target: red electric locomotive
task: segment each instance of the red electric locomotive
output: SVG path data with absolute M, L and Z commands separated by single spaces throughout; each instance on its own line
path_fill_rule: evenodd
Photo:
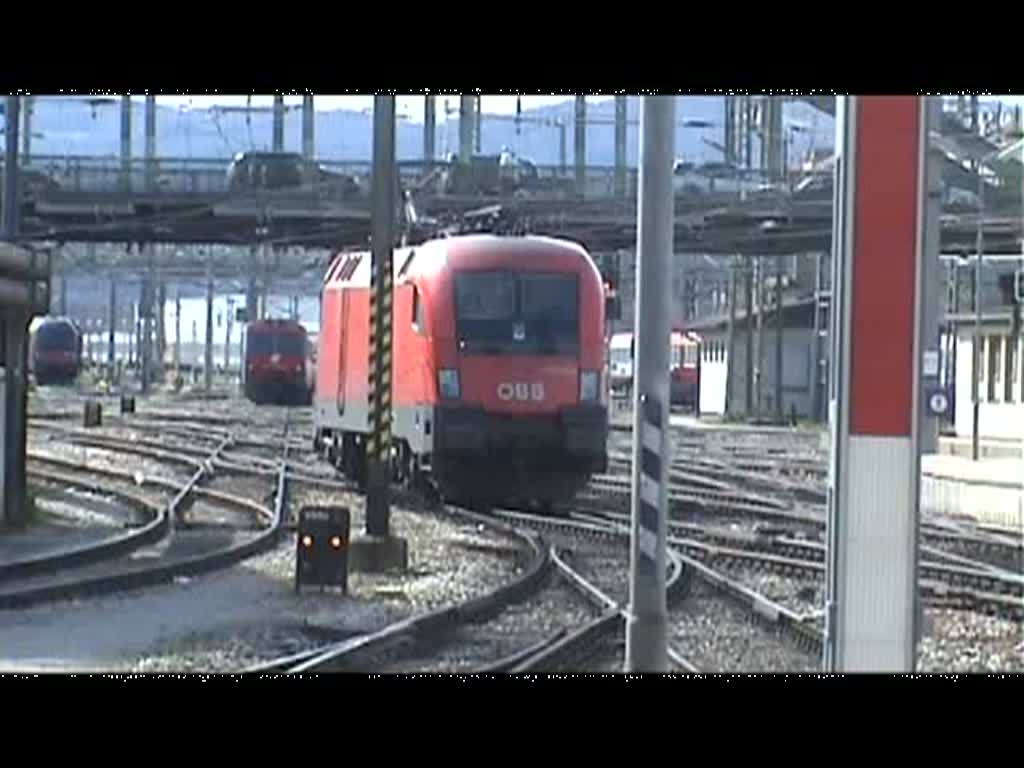
M 306 328 L 297 321 L 284 319 L 263 319 L 246 324 L 244 346 L 243 383 L 246 397 L 256 403 L 275 403 L 310 404 L 314 378 L 312 354 L 313 349 Z
M 37 385 L 42 386 L 52 383 L 72 384 L 78 376 L 82 361 L 82 335 L 76 324 L 70 319 L 61 317 L 47 317 L 41 321 L 31 333 L 30 342 L 30 366 L 35 376 Z
M 543 507 L 572 497 L 594 473 L 606 470 L 607 400 L 603 383 L 604 295 L 599 271 L 586 251 L 576 244 L 555 239 L 474 235 L 434 240 L 415 247 L 396 250 L 394 261 L 392 434 L 394 472 L 397 480 L 418 483 L 427 478 L 446 499 L 478 506 L 539 504 Z M 368 429 L 367 391 L 370 254 L 339 254 L 324 279 L 314 413 L 314 439 L 347 474 L 361 480 L 365 475 L 365 439 Z

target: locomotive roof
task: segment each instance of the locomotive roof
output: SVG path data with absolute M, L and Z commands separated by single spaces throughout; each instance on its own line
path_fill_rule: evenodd
M 413 247 L 396 248 L 393 253 L 393 280 L 398 285 L 408 275 L 435 272 L 444 267 L 451 258 L 462 259 L 484 252 L 511 258 L 521 255 L 544 253 L 552 256 L 574 254 L 596 271 L 596 267 L 586 250 L 579 244 L 568 240 L 538 236 L 512 237 L 487 234 L 473 234 L 446 238 L 434 239 Z M 342 283 L 360 287 L 369 285 L 371 252 L 367 250 L 338 253 L 323 277 L 325 285 Z

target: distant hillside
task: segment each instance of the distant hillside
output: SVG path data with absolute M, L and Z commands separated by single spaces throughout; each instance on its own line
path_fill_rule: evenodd
M 158 106 L 157 127 L 157 152 L 163 156 L 226 159 L 240 150 L 270 147 L 273 117 L 268 113 L 254 113 L 248 123 L 243 113 L 220 114 L 200 108 L 187 112 Z M 38 97 L 34 106 L 32 155 L 118 155 L 120 150 L 120 107 L 115 103 L 91 109 L 88 104 Z M 370 161 L 372 142 L 372 117 L 359 111 L 337 110 L 317 112 L 315 125 L 317 153 L 321 159 Z M 523 123 L 518 136 L 513 121 L 506 116 L 488 116 L 485 112 L 482 129 L 482 149 L 485 153 L 498 152 L 504 145 L 542 165 L 559 163 L 559 132 L 556 127 Z M 723 97 L 687 96 L 678 98 L 677 123 L 688 117 L 713 122 L 719 127 L 710 129 L 676 128 L 676 155 L 697 162 L 721 160 L 721 154 L 701 139 L 722 143 Z M 811 145 L 819 149 L 830 148 L 834 140 L 833 118 L 805 105 L 793 102 L 785 107 L 785 118 L 805 124 L 811 132 L 796 134 L 792 155 L 803 155 Z M 614 164 L 614 103 L 588 104 L 588 117 L 605 123 L 587 127 L 587 164 L 609 166 Z M 574 104 L 570 98 L 562 104 L 523 112 L 526 119 L 561 119 L 565 124 L 567 162 L 572 165 L 574 148 Z M 422 124 L 399 121 L 397 138 L 399 158 L 409 160 L 422 158 Z M 435 144 L 438 155 L 458 149 L 458 118 L 444 122 L 440 113 Z M 286 112 L 285 146 L 296 152 L 301 148 L 301 111 Z M 144 146 L 144 104 L 133 103 L 132 128 L 133 154 L 142 155 Z M 635 168 L 638 153 L 637 126 L 630 125 L 627 137 L 627 163 Z M 638 98 L 628 98 L 628 119 L 637 120 Z

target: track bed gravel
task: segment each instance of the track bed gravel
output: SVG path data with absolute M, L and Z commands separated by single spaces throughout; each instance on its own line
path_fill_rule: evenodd
M 1024 673 L 1024 625 L 1017 623 L 968 611 L 948 609 L 925 609 L 926 631 L 919 647 L 918 658 L 918 671 L 925 673 L 986 673 L 997 672 Z
M 700 582 L 694 582 L 690 595 L 669 612 L 670 642 L 704 672 L 804 672 L 819 671 L 820 659 L 797 648 L 790 640 L 757 623 L 740 609 Z
M 464 626 L 443 640 L 439 648 L 417 648 L 416 653 L 384 666 L 381 671 L 387 673 L 466 673 L 547 639 L 560 630 L 572 631 L 594 617 L 594 611 L 558 575 L 551 573 L 537 594 L 516 605 L 509 607 L 497 617 L 484 623 Z
M 113 470 L 134 473 L 138 479 L 145 477 L 160 478 L 172 481 L 180 485 L 185 485 L 195 470 L 183 464 L 172 464 L 111 450 L 72 445 L 56 441 L 37 444 L 29 441 L 28 450 L 41 456 L 72 462 L 101 470 Z M 53 471 L 65 471 L 62 467 Z M 30 464 L 33 459 L 29 457 Z

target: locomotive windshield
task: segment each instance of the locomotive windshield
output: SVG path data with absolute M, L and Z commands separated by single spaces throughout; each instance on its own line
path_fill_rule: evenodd
M 575 355 L 578 351 L 578 290 L 576 276 L 562 274 L 496 272 L 464 272 L 455 276 L 458 335 L 461 351 L 471 354 Z
M 247 355 L 252 356 L 268 356 L 274 354 L 280 354 L 284 356 L 303 357 L 306 353 L 305 339 L 302 335 L 293 333 L 281 334 L 275 334 L 263 332 L 249 332 L 247 339 Z
M 42 324 L 36 333 L 36 347 L 40 350 L 64 350 L 75 351 L 77 347 L 77 337 L 75 331 L 69 324 L 64 323 Z

